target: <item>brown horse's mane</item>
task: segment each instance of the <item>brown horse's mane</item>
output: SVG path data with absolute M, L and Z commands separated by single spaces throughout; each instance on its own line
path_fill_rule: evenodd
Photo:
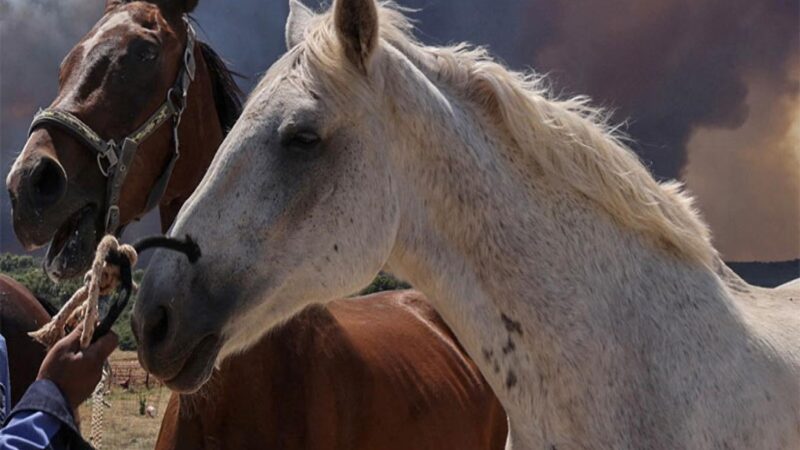
M 209 70 L 211 77 L 213 94 L 223 134 L 227 135 L 241 113 L 244 94 L 233 77 L 243 77 L 243 75 L 229 69 L 223 60 L 210 45 L 202 41 L 198 41 L 199 48 Z M 195 18 L 189 15 L 189 19 L 193 24 L 197 25 Z M 121 0 L 121 3 L 129 3 L 134 0 Z
M 241 75 L 229 69 L 220 56 L 205 42 L 199 41 L 198 44 L 203 58 L 209 70 L 211 78 L 213 95 L 221 127 L 224 134 L 227 134 L 238 118 L 242 110 L 242 98 L 244 94 L 233 77 Z

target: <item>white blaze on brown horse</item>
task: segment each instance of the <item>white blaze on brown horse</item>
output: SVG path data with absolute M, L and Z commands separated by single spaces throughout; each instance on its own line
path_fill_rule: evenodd
M 443 323 L 418 294 L 406 292 L 338 302 L 329 308 L 310 309 L 226 364 L 215 375 L 214 387 L 197 394 L 172 395 L 158 444 L 158 448 L 261 448 L 279 442 L 278 448 L 314 449 L 333 448 L 450 448 L 450 442 L 464 449 L 501 449 L 506 429 L 506 417 L 490 389 Z M 129 136 L 162 102 L 179 69 L 187 33 L 182 15 L 191 11 L 195 2 L 165 1 L 145 2 L 108 1 L 105 15 L 65 59 L 60 76 L 62 88 L 50 108 L 61 108 L 73 114 L 106 140 Z M 107 181 L 99 171 L 93 153 L 73 134 L 50 123 L 36 127 L 7 180 L 13 201 L 15 228 L 21 241 L 31 248 L 51 241 L 45 266 L 51 277 L 61 279 L 82 273 L 90 262 L 94 247 L 102 236 Z M 195 52 L 197 67 L 179 129 L 181 155 L 159 208 L 165 231 L 208 167 L 226 128 L 231 127 L 239 110 L 237 92 L 229 72 L 207 44 L 198 43 Z M 135 156 L 121 193 L 121 226 L 145 214 L 145 201 L 175 148 L 169 124 L 144 141 Z M 195 319 L 181 325 L 189 327 L 206 320 L 200 311 Z M 169 386 L 183 388 L 177 380 L 167 380 Z
M 411 34 L 412 24 L 397 9 L 368 0 L 335 0 L 329 12 L 315 16 L 293 0 L 287 35 L 294 46 L 270 68 L 222 145 L 202 183 L 175 219 L 174 235 L 192 234 L 205 257 L 192 266 L 173 254 L 159 253 L 152 261 L 133 314 L 142 333 L 168 308 L 171 323 L 181 324 L 199 313 L 208 319 L 189 327 L 175 326 L 155 340 L 142 341 L 141 358 L 154 372 L 178 376 L 188 390 L 205 382 L 202 368 L 242 351 L 308 305 L 351 293 L 386 265 L 425 293 L 479 367 L 509 415 L 509 449 L 574 448 L 653 449 L 701 448 L 800 449 L 800 292 L 790 286 L 772 290 L 749 286 L 724 266 L 711 244 L 708 230 L 676 183 L 658 183 L 585 99 L 555 99 L 538 76 L 513 73 L 482 52 L 463 45 L 441 48 L 422 45 Z M 192 361 L 192 372 L 181 370 L 185 361 Z

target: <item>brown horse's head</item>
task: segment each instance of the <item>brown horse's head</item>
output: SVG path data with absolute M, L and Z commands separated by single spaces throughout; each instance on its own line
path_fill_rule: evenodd
M 162 0 L 138 1 L 108 0 L 104 15 L 62 61 L 59 76 L 59 93 L 49 108 L 67 112 L 86 124 L 102 139 L 119 141 L 139 128 L 164 102 L 184 65 L 183 58 L 188 32 L 184 16 L 196 7 L 197 0 Z M 50 243 L 45 262 L 46 271 L 53 279 L 64 279 L 78 274 L 88 266 L 96 246 L 105 231 L 108 180 L 98 165 L 97 154 L 74 134 L 56 124 L 45 123 L 34 128 L 6 180 L 11 199 L 15 232 L 25 247 L 31 249 Z M 147 197 L 174 152 L 172 120 L 168 120 L 141 143 L 129 167 L 119 202 L 121 226 L 144 214 Z M 201 137 L 215 149 L 222 137 L 222 125 L 211 108 L 198 103 L 206 100 L 213 107 L 216 95 L 214 81 L 209 79 L 207 64 L 200 53 L 213 52 L 203 44 L 198 44 L 197 59 L 198 78 L 189 86 L 190 103 L 181 123 L 211 115 L 212 123 L 188 123 L 187 128 L 202 129 Z M 208 156 L 185 158 L 196 161 L 179 164 L 199 164 L 192 175 L 198 182 L 213 155 L 213 149 Z M 194 143 L 184 140 L 181 146 L 191 152 Z

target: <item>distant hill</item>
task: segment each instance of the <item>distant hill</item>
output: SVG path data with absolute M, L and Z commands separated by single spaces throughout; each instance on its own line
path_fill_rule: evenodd
M 732 262 L 726 263 L 730 268 L 746 281 L 753 285 L 765 287 L 775 287 L 800 277 L 800 259 L 778 262 Z

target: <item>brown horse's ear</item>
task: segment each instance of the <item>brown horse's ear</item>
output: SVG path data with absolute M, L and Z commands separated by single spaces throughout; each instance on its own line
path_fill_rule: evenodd
M 165 15 L 179 15 L 191 13 L 197 6 L 199 0 L 145 0 L 159 6 Z M 107 11 L 122 4 L 127 3 L 134 0 L 106 0 L 106 9 Z
M 187 14 L 191 13 L 197 6 L 199 0 L 147 0 L 157 5 L 158 5 L 164 14 L 173 16 Z
M 125 3 L 125 0 L 106 0 L 106 11 L 109 11 L 114 8 L 120 5 L 121 4 Z
M 338 36 L 346 56 L 359 70 L 366 74 L 370 58 L 378 44 L 379 30 L 379 22 L 375 0 L 335 0 L 334 7 L 334 20 Z
M 199 0 L 182 0 L 184 1 L 179 1 L 176 3 L 181 3 L 183 7 L 182 12 L 186 14 L 191 13 L 197 7 Z

